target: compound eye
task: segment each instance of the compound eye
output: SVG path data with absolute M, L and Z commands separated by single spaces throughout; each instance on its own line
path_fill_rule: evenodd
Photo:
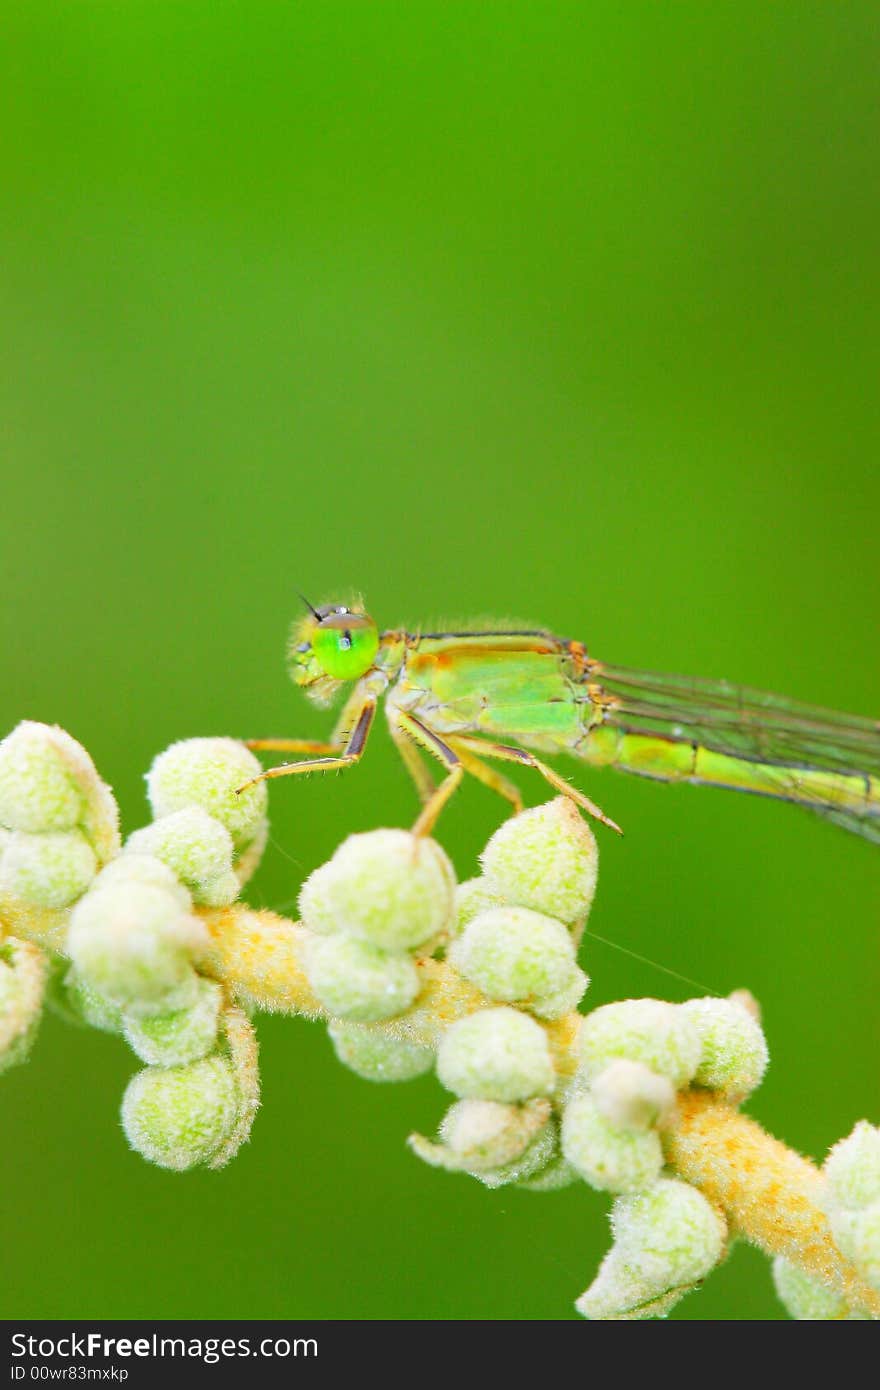
M 327 675 L 333 679 L 344 681 L 357 679 L 370 668 L 378 650 L 379 640 L 377 627 L 369 616 L 344 610 L 331 612 L 317 624 L 312 637 L 312 648 L 314 655 Z

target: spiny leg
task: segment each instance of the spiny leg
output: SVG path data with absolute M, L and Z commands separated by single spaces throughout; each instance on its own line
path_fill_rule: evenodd
M 363 753 L 374 717 L 376 708 L 374 699 L 369 698 L 363 702 L 355 720 L 354 725 L 341 753 L 334 756 L 323 756 L 308 760 L 285 764 L 267 769 L 235 790 L 239 793 L 257 782 L 278 777 L 316 771 L 341 770 L 359 761 Z
M 248 739 L 243 741 L 248 748 L 258 751 L 298 752 L 318 754 L 340 754 L 343 750 L 343 744 L 339 742 L 301 739 L 279 738 L 269 738 L 265 739 Z
M 487 742 L 473 737 L 458 735 L 455 740 L 458 747 L 472 751 L 484 757 L 501 761 L 516 762 L 537 770 L 552 787 L 573 801 L 593 817 L 622 835 L 622 829 L 584 794 L 574 787 L 545 763 L 526 750 L 513 746 Z
M 398 710 L 393 717 L 400 729 L 440 761 L 446 769 L 446 775 L 441 783 L 433 789 L 430 796 L 413 826 L 413 835 L 424 836 L 430 834 L 442 809 L 460 783 L 464 770 L 461 760 L 452 748 L 410 714 Z
M 514 814 L 519 814 L 523 809 L 523 801 L 519 789 L 508 779 L 495 769 L 489 767 L 464 746 L 459 738 L 450 738 L 450 744 L 458 754 L 467 773 L 471 775 L 512 804 Z
M 331 756 L 341 756 L 345 754 L 350 738 L 368 698 L 361 687 L 356 687 L 344 705 L 328 740 L 317 740 L 294 738 L 265 738 L 244 740 L 245 745 L 254 751 L 297 752 Z
M 436 792 L 436 785 L 422 761 L 418 750 L 411 737 L 398 722 L 392 719 L 389 724 L 390 733 L 396 748 L 400 755 L 416 786 L 419 797 L 424 806 Z

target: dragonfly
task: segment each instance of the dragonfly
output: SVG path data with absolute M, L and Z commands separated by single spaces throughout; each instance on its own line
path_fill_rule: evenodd
M 312 702 L 327 707 L 347 689 L 348 695 L 329 741 L 267 738 L 245 740 L 251 749 L 307 755 L 266 769 L 239 790 L 265 779 L 352 767 L 363 757 L 379 703 L 383 700 L 391 736 L 415 784 L 423 806 L 412 831 L 427 836 L 465 775 L 471 775 L 522 811 L 522 794 L 496 764 L 527 766 L 598 821 L 619 832 L 621 828 L 590 799 L 543 760 L 564 753 L 594 767 L 611 767 L 657 781 L 719 787 L 795 803 L 875 843 L 880 843 L 880 721 L 836 712 L 722 681 L 643 672 L 593 659 L 583 643 L 539 629 L 381 631 L 362 605 L 335 603 L 316 608 L 306 601 L 306 615 L 294 623 L 288 652 L 290 676 Z M 444 774 L 438 781 L 430 773 L 422 753 L 436 760 Z

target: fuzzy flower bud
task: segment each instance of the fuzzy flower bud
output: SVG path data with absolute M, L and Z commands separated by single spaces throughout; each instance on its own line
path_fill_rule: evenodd
M 594 1320 L 629 1320 L 663 1315 L 721 1260 L 726 1234 L 725 1220 L 700 1192 L 679 1180 L 660 1179 L 647 1191 L 617 1199 L 611 1217 L 614 1242 L 595 1280 L 575 1304 L 581 1315 Z
M 44 953 L 32 943 L 9 937 L 0 944 L 0 1073 L 10 1067 L 26 1061 L 39 1024 L 48 973 L 48 964 Z
M 683 1015 L 694 1027 L 700 1039 L 700 1058 L 693 1080 L 700 1085 L 718 1092 L 727 1100 L 739 1103 L 755 1090 L 762 1079 L 769 1060 L 766 1042 L 760 1024 L 741 1004 L 727 999 L 709 997 L 691 1000 L 680 1006 Z
M 825 1161 L 823 1168 L 831 1204 L 847 1209 L 857 1210 L 871 1205 L 880 1200 L 880 1129 L 865 1121 L 859 1121 L 849 1135 L 834 1145 Z
M 610 1126 L 626 1130 L 646 1130 L 666 1122 L 674 1111 L 676 1091 L 668 1078 L 658 1075 L 642 1064 L 624 1058 L 613 1062 L 594 1079 L 590 1092 L 600 1115 Z
M 597 1189 L 615 1192 L 636 1192 L 648 1187 L 659 1175 L 663 1165 L 662 1147 L 658 1134 L 652 1129 L 637 1130 L 618 1128 L 610 1124 L 601 1114 L 593 1097 L 588 1094 L 574 1097 L 566 1106 L 562 1127 L 562 1151 L 564 1156 L 589 1184 Z
M 57 1007 L 72 1021 L 112 1034 L 123 1033 L 123 1015 L 119 1006 L 95 992 L 72 965 L 57 984 Z
M 449 958 L 459 973 L 492 999 L 508 1002 L 540 1000 L 557 993 L 570 982 L 575 966 L 575 948 L 569 933 L 560 922 L 525 908 L 499 907 L 482 912 L 472 920 L 450 948 Z
M 561 1153 L 556 1152 L 545 1166 L 539 1169 L 526 1179 L 517 1182 L 517 1186 L 524 1190 L 541 1193 L 560 1190 L 580 1180 L 580 1174 L 568 1162 Z
M 700 1059 L 701 1044 L 699 1031 L 679 1006 L 646 997 L 610 1004 L 595 1010 L 585 1017 L 579 1038 L 582 1071 L 588 1079 L 593 1079 L 612 1062 L 620 1058 L 641 1062 L 652 1071 L 668 1078 L 676 1088 L 686 1086 L 693 1076 Z
M 555 1125 L 550 1120 L 550 1104 L 545 1100 L 534 1100 L 521 1107 L 480 1100 L 462 1100 L 451 1107 L 440 1126 L 440 1143 L 434 1144 L 419 1135 L 410 1135 L 409 1143 L 414 1152 L 432 1166 L 469 1173 L 491 1188 L 524 1181 L 546 1168 L 557 1153 Z
M 152 883 L 126 879 L 116 870 L 107 883 L 101 875 L 93 889 L 79 902 L 72 912 L 67 947 L 74 965 L 91 990 L 133 1014 L 162 1014 L 189 1007 L 195 1000 L 198 986 L 192 959 L 207 948 L 208 936 L 202 924 L 182 907 L 177 884 L 172 892 Z
M 434 1052 L 428 1047 L 388 1037 L 383 1031 L 365 1025 L 336 1019 L 329 1023 L 328 1032 L 339 1060 L 363 1079 L 378 1082 L 399 1082 L 411 1080 L 431 1070 L 435 1060 Z
M 232 738 L 190 738 L 173 744 L 156 758 L 147 777 L 149 799 L 156 820 L 191 806 L 198 806 L 223 825 L 230 834 L 237 856 L 245 858 L 251 845 L 264 842 L 268 793 L 265 781 L 256 783 L 240 793 L 236 790 L 262 771 L 260 763 L 243 744 Z
M 845 1320 L 848 1316 L 847 1305 L 841 1295 L 823 1283 L 811 1278 L 797 1266 L 780 1256 L 774 1259 L 772 1267 L 774 1284 L 779 1298 L 793 1319 L 800 1320 Z
M 402 1013 L 413 1003 L 420 989 L 419 975 L 410 956 L 401 954 L 393 954 L 367 942 L 345 935 L 313 937 L 308 943 L 305 955 L 306 974 L 314 993 L 331 1015 L 363 1023 L 386 1019 Z
M 529 1007 L 531 1012 L 537 1017 L 549 1021 L 557 1020 L 576 1010 L 590 983 L 590 977 L 575 964 L 568 973 L 559 989 L 532 1001 Z
M 484 877 L 480 876 L 462 882 L 455 888 L 454 905 L 455 918 L 451 929 L 454 935 L 460 935 L 471 920 L 484 911 L 503 905 L 502 900 Z
M 305 925 L 318 933 L 343 932 L 388 950 L 410 950 L 418 948 L 442 931 L 450 922 L 453 908 L 454 872 L 445 852 L 433 840 L 417 837 L 403 830 L 383 829 L 347 837 L 330 860 L 307 878 L 300 895 L 300 912 Z
M 171 1013 L 158 1014 L 144 1017 L 126 1015 L 124 1021 L 124 1032 L 126 1039 L 137 1055 L 146 1063 L 163 1067 L 182 1065 L 198 1060 L 214 1050 L 217 1039 L 222 993 L 219 984 L 198 977 L 194 1002 L 186 1009 Z
M 851 1252 L 853 1260 L 869 1284 L 880 1292 L 880 1199 L 858 1212 L 852 1225 L 851 1238 Z
M 167 815 L 131 835 L 126 844 L 126 851 L 154 856 L 168 865 L 191 892 L 196 904 L 214 907 L 227 906 L 238 897 L 241 885 L 233 869 L 234 848 L 230 834 L 224 825 L 196 805 Z
M 464 1098 L 516 1102 L 551 1093 L 555 1083 L 555 1073 L 546 1034 L 540 1025 L 523 1013 L 507 1006 L 477 1011 L 453 1024 L 444 1035 L 438 1051 L 437 1068 L 440 1081 L 447 1089 Z
M 5 837 L 0 854 L 0 897 L 5 896 L 40 907 L 63 908 L 73 903 L 87 890 L 97 871 L 97 860 L 93 849 L 81 831 L 75 829 L 66 831 L 49 831 L 37 833 L 14 832 Z
M 232 1068 L 225 1058 L 213 1056 L 188 1065 L 165 1068 L 149 1067 L 134 1076 L 127 1087 L 122 1103 L 122 1122 L 129 1144 L 147 1160 L 165 1168 L 181 1171 L 209 1162 L 236 1126 L 238 1106 L 237 1090 Z
M 483 872 L 489 888 L 507 903 L 531 909 L 570 924 L 586 916 L 594 899 L 598 869 L 598 850 L 592 831 L 568 797 L 559 797 L 544 805 L 531 809 L 509 819 L 493 834 L 480 857 Z
M 93 850 L 99 865 L 108 861 L 119 847 L 118 812 L 110 789 L 101 780 L 90 757 L 76 741 L 59 728 L 25 720 L 0 743 L 0 827 L 32 834 L 80 830 Z

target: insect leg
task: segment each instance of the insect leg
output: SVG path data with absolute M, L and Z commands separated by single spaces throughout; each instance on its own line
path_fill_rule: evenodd
M 513 746 L 487 742 L 475 737 L 459 735 L 455 738 L 458 746 L 487 758 L 518 763 L 535 769 L 553 788 L 573 801 L 593 817 L 621 834 L 621 828 L 583 793 L 573 786 L 546 764 L 526 750 Z
M 393 741 L 416 786 L 419 797 L 424 806 L 436 792 L 436 786 L 421 758 L 418 749 L 412 741 L 412 737 L 397 720 L 391 718 L 389 722 L 389 729 Z
M 450 739 L 450 744 L 458 754 L 466 771 L 489 788 L 511 803 L 514 814 L 519 814 L 523 809 L 523 801 L 519 789 L 508 779 L 495 769 L 489 767 L 471 751 L 465 748 L 457 737 Z
M 251 779 L 236 790 L 240 792 L 257 782 L 283 776 L 319 771 L 340 770 L 359 761 L 363 753 L 374 717 L 376 706 L 371 696 L 363 701 L 355 718 L 352 730 L 341 752 L 333 756 L 320 756 L 312 759 L 279 765 L 265 770 L 256 777 Z
M 433 789 L 413 827 L 413 834 L 420 836 L 430 834 L 442 809 L 460 783 L 464 771 L 462 763 L 456 752 L 434 733 L 409 713 L 398 710 L 392 715 L 401 730 L 441 762 L 446 770 L 446 775 L 441 783 Z

